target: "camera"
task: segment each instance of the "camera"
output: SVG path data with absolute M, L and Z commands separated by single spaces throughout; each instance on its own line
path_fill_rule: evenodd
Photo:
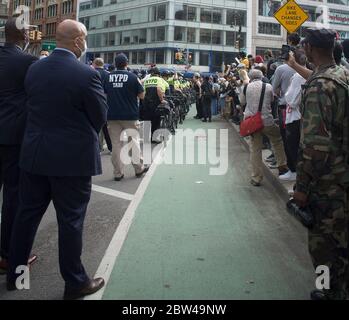
M 313 215 L 310 210 L 308 206 L 303 208 L 298 207 L 294 199 L 292 197 L 286 204 L 287 211 L 305 226 L 306 228 L 311 229 L 314 225 L 314 219 Z
M 314 218 L 309 208 L 309 207 L 302 208 L 298 207 L 293 198 L 291 198 L 287 203 L 286 205 L 288 212 L 292 215 L 303 224 L 306 228 L 311 229 L 314 225 Z
M 281 54 L 281 58 L 287 61 L 289 58 L 289 53 L 290 51 L 295 52 L 296 50 L 296 48 L 292 46 L 285 44 L 287 45 L 282 45 Z

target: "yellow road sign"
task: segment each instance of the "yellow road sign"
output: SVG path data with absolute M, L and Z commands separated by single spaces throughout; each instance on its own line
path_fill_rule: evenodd
M 281 7 L 277 12 L 275 12 L 274 16 L 283 27 L 290 33 L 295 32 L 308 18 L 308 14 L 293 0 L 289 0 L 286 4 Z

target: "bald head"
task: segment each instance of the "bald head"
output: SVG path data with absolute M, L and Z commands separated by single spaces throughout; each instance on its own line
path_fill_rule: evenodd
M 84 46 L 84 42 L 87 35 L 87 30 L 85 26 L 81 23 L 77 21 L 68 19 L 63 21 L 58 25 L 56 33 L 56 37 L 57 47 L 68 49 L 75 53 L 79 58 L 81 55 L 81 51 L 83 51 Z

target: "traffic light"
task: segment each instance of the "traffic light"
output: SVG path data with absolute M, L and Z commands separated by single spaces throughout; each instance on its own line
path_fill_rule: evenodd
M 29 32 L 29 39 L 34 41 L 36 36 L 36 34 L 34 30 L 33 30 Z
M 42 39 L 42 32 L 40 31 L 36 31 L 36 40 L 41 41 Z

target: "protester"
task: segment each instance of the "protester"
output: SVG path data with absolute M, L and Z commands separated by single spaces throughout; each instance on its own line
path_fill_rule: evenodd
M 302 85 L 307 81 L 302 76 L 297 73 L 295 73 L 291 79 L 290 87 L 288 89 L 285 95 L 285 99 L 287 107 L 286 110 L 286 147 L 290 156 L 288 165 L 289 167 L 289 171 L 283 175 L 279 176 L 280 179 L 286 181 L 296 181 L 296 170 L 297 160 L 300 138 L 300 122 L 301 116 L 300 109 L 301 97 Z M 306 66 L 306 57 L 303 49 L 297 49 L 295 53 L 295 58 L 296 62 L 302 66 Z
M 289 152 L 287 147 L 286 134 L 286 109 L 287 105 L 286 104 L 285 95 L 290 85 L 291 79 L 295 73 L 295 70 L 291 68 L 288 64 L 284 63 L 276 68 L 275 73 L 272 80 L 272 84 L 274 93 L 278 96 L 279 100 L 278 101 L 278 116 L 280 132 L 282 137 L 286 155 L 287 161 L 289 167 L 291 162 L 292 156 Z
M 262 108 L 261 112 L 264 125 L 264 129 L 251 135 L 250 155 L 250 159 L 252 167 L 252 173 L 250 183 L 254 186 L 260 186 L 263 179 L 262 160 L 262 149 L 263 145 L 262 140 L 262 134 L 265 134 L 269 139 L 275 152 L 278 168 L 279 175 L 283 174 L 287 172 L 286 159 L 282 140 L 279 129 L 275 124 L 271 111 L 271 104 L 273 100 L 273 93 L 272 86 L 269 84 L 262 83 L 263 73 L 259 70 L 254 69 L 250 71 L 249 75 L 251 82 L 247 85 L 246 90 L 242 90 L 240 97 L 241 104 L 246 104 L 244 115 L 245 118 L 255 115 L 257 113 L 260 101 L 262 101 Z M 263 94 L 263 86 L 266 88 Z
M 193 118 L 197 119 L 201 119 L 203 117 L 202 102 L 202 95 L 200 78 L 200 74 L 196 73 L 195 72 L 193 80 L 195 93 L 196 93 L 196 109 L 197 113 L 195 117 Z
M 28 72 L 25 82 L 25 90 L 28 96 L 26 105 L 28 115 L 21 153 L 20 163 L 21 173 L 19 193 L 20 201 L 18 213 L 13 227 L 7 281 L 7 290 L 16 290 L 17 266 L 26 265 L 39 224 L 51 201 L 56 209 L 58 224 L 60 270 L 65 283 L 64 299 L 76 299 L 93 293 L 104 287 L 104 280 L 100 278 L 90 280 L 81 262 L 83 226 L 87 207 L 91 196 L 91 176 L 101 174 L 101 161 L 99 151 L 98 134 L 106 121 L 107 105 L 99 74 L 94 70 L 77 60 L 85 53 L 87 47 L 86 40 L 87 32 L 84 25 L 74 20 L 64 20 L 57 28 L 56 39 L 57 47 L 50 56 L 32 65 Z
M 139 121 L 139 104 L 138 99 L 144 99 L 144 89 L 136 75 L 127 71 L 128 63 L 127 57 L 123 54 L 119 54 L 115 59 L 116 70 L 108 75 L 103 84 L 107 97 L 109 109 L 108 110 L 108 118 L 111 140 L 113 145 L 112 162 L 114 169 L 114 181 L 121 181 L 124 177 L 124 162 L 121 155 L 123 144 L 123 135 L 125 132 L 131 144 L 132 162 L 137 177 L 141 177 L 144 173 L 148 171 L 148 167 L 144 167 L 141 153 L 138 133 L 140 124 Z

